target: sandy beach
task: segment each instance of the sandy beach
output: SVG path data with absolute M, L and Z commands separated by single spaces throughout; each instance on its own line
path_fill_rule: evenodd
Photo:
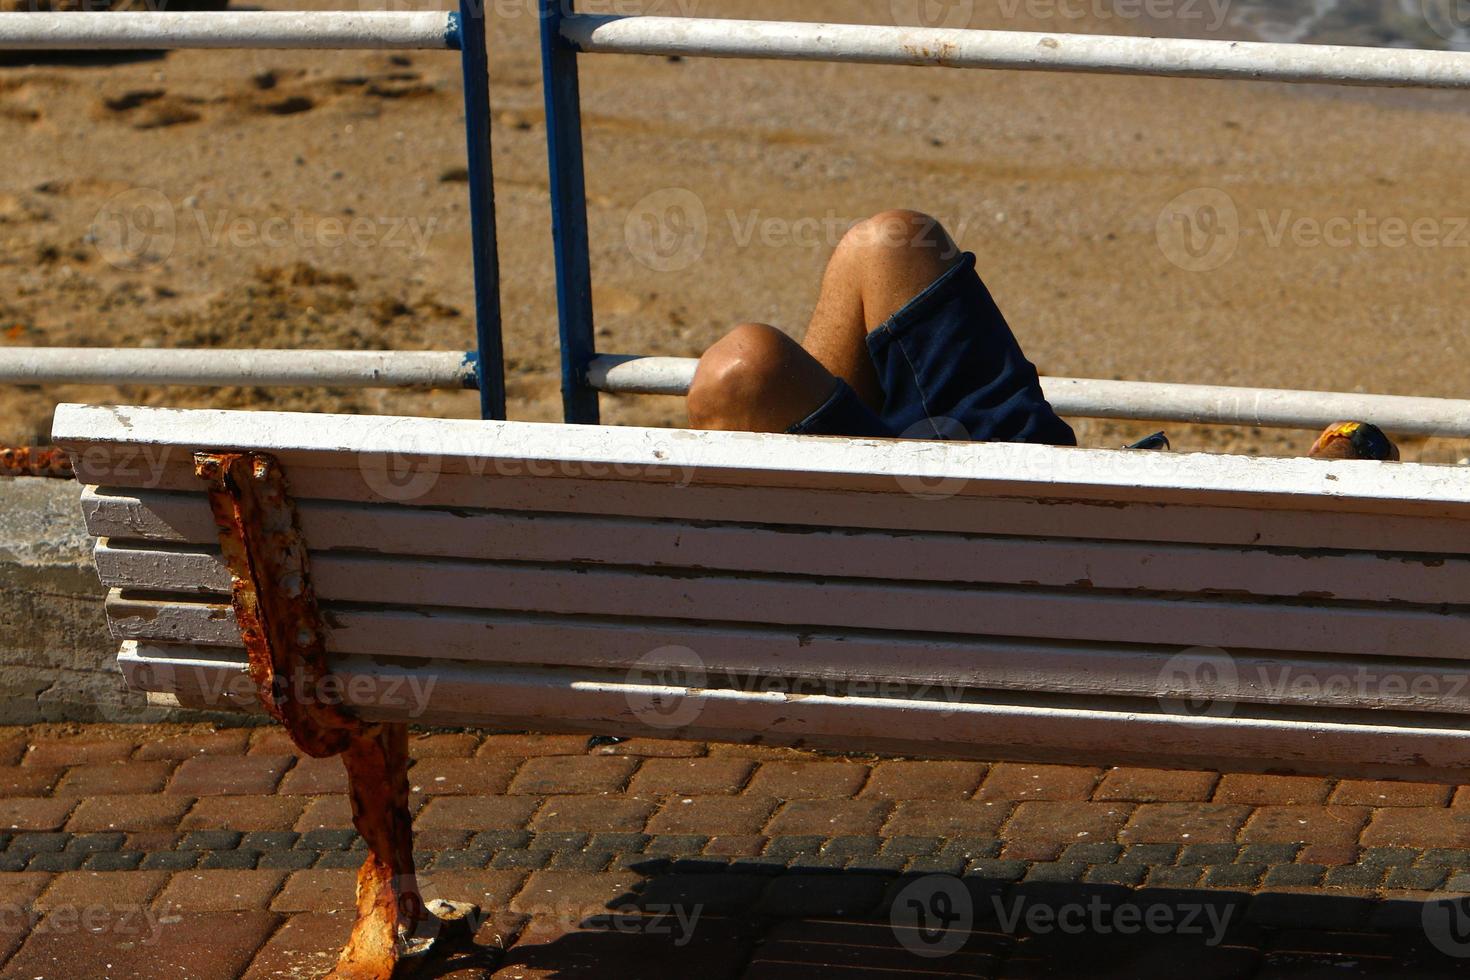
M 589 56 L 582 65 L 599 343 L 606 352 L 696 355 L 734 322 L 760 319 L 801 335 L 828 252 L 847 225 L 885 206 L 917 207 L 937 215 L 970 251 L 1029 354 L 1046 375 L 1467 397 L 1470 387 L 1462 304 L 1470 258 L 1470 197 L 1460 168 L 1470 147 L 1470 117 L 1462 96 L 1413 97 L 1274 85 L 832 65 Z M 474 335 L 458 58 L 450 53 L 192 51 L 116 64 L 0 66 L 0 138 L 10 148 L 0 185 L 0 345 L 467 349 Z M 511 413 L 515 419 L 555 420 L 559 401 L 542 93 L 532 0 L 493 5 L 490 58 Z M 0 444 L 44 443 L 54 402 L 82 400 L 472 417 L 472 393 L 68 388 L 0 389 Z M 889 23 L 906 0 L 645 0 L 642 13 Z M 1158 25 L 1049 4 L 979 0 L 968 27 L 1146 34 Z M 1303 452 L 1306 433 L 1169 427 L 1177 448 L 1274 454 Z M 619 423 L 682 425 L 677 399 L 604 399 L 604 419 Z M 1083 424 L 1084 443 L 1109 446 L 1152 430 L 1146 425 Z M 685 232 L 656 225 L 672 204 L 695 225 L 660 253 L 647 235 Z M 1465 445 L 1410 443 L 1406 458 L 1448 462 L 1467 455 Z M 123 217 L 147 212 L 143 248 Z

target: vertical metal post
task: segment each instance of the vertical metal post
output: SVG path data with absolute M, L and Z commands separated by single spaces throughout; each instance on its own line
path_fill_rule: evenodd
M 560 338 L 562 357 L 562 387 L 565 418 L 568 423 L 596 424 L 599 420 L 598 395 L 587 382 L 587 367 L 596 354 L 577 53 L 561 36 L 561 18 L 573 11 L 573 0 L 540 0 L 543 65 Z
M 506 406 L 499 262 L 496 229 L 484 0 L 461 0 L 457 18 L 458 43 L 462 60 L 475 296 L 475 309 L 478 353 L 475 366 L 479 385 L 482 419 L 506 419 Z

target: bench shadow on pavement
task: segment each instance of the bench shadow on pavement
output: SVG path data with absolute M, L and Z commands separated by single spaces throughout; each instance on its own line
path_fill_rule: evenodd
M 601 910 L 549 905 L 505 930 L 514 940 L 504 952 L 486 947 L 445 962 L 421 975 L 448 977 L 473 962 L 501 967 L 496 977 L 730 980 L 819 980 L 1070 977 L 1189 980 L 1268 977 L 1382 977 L 1445 978 L 1470 976 L 1470 899 L 1385 899 L 1327 892 L 1243 891 L 1051 882 L 1010 882 L 970 876 L 891 874 L 790 865 L 774 873 L 714 861 L 654 859 L 630 866 L 642 880 Z

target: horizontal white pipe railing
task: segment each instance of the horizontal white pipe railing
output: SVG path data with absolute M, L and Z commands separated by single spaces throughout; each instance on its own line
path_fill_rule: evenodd
M 1316 430 L 1344 420 L 1367 420 L 1396 435 L 1470 438 L 1470 400 L 1355 394 L 1047 377 L 1041 380 L 1047 396 L 1059 414 L 1068 417 L 1253 426 Z M 589 384 L 601 391 L 625 394 L 685 395 L 698 362 L 693 358 L 600 356 L 589 367 Z
M 573 15 L 563 21 L 562 36 L 581 52 L 809 61 L 1260 80 L 1391 87 L 1470 88 L 1470 53 L 1343 46 L 881 26 L 662 17 Z
M 0 348 L 0 383 L 192 386 L 329 387 L 379 388 L 418 387 L 441 389 L 477 387 L 475 364 L 465 352 L 282 350 L 198 350 L 192 349 Z
M 342 11 L 140 12 L 41 12 L 0 14 L 0 50 L 33 50 L 294 48 L 303 49 L 453 49 L 458 43 L 455 19 L 448 11 Z

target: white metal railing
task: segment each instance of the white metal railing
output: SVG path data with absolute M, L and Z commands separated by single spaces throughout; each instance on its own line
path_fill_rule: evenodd
M 1470 88 L 1470 53 L 1362 47 L 954 29 L 658 17 L 620 17 L 577 15 L 562 19 L 561 36 L 581 52 L 858 63 L 1282 81 L 1393 87 Z
M 10 348 L 0 356 L 0 383 L 29 384 L 141 384 L 189 386 L 334 387 L 389 388 L 396 387 L 475 388 L 475 361 L 462 352 L 217 349 L 188 349 Z
M 449 11 L 386 12 L 311 11 L 305 12 L 251 11 L 247 12 L 50 12 L 0 15 L 0 49 L 31 50 L 294 48 L 299 49 L 448 49 L 457 43 Z
M 1042 383 L 1047 399 L 1062 416 L 1101 419 L 1142 419 L 1165 422 L 1222 424 L 1301 429 L 1321 428 L 1346 419 L 1368 419 L 1398 435 L 1470 438 L 1470 401 L 1439 398 L 1354 394 L 1162 383 L 1043 377 Z M 590 386 L 600 391 L 627 394 L 683 395 L 688 391 L 698 360 L 689 358 L 600 355 L 593 360 L 588 373 Z

